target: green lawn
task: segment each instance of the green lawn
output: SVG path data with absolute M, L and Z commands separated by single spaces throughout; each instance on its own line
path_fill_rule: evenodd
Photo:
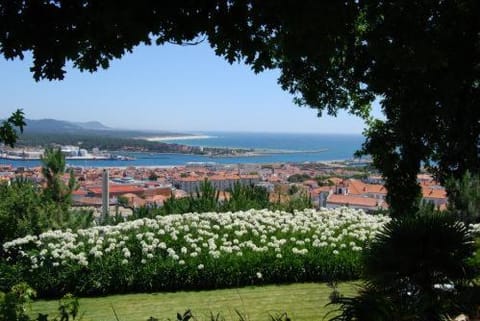
M 289 317 L 294 321 L 303 321 L 322 320 L 327 310 L 328 297 L 331 291 L 325 283 L 304 283 L 287 285 L 254 287 L 208 291 L 188 292 L 117 295 L 94 298 L 80 298 L 80 311 L 85 312 L 82 321 L 116 321 L 115 317 L 112 311 L 112 305 L 121 321 L 145 321 L 151 316 L 163 320 L 168 318 L 174 320 L 178 311 L 182 313 L 190 308 L 198 321 L 208 321 L 210 312 L 216 313 L 220 312 L 227 321 L 239 321 L 235 309 L 247 314 L 249 321 L 269 321 L 269 314 L 288 312 Z M 37 301 L 32 306 L 32 316 L 40 312 L 55 316 L 58 305 L 58 301 Z M 338 287 L 343 295 L 351 295 L 355 293 L 357 287 L 352 283 L 343 283 Z

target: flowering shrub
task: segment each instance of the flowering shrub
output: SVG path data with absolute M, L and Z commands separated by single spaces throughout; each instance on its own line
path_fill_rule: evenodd
M 480 224 L 476 223 L 478 224 L 471 224 L 469 225 L 469 229 L 472 234 L 477 237 L 480 236 Z
M 357 210 L 343 208 L 332 210 L 305 210 L 292 213 L 276 211 L 260 210 L 220 213 L 190 213 L 179 215 L 160 216 L 155 219 L 142 219 L 111 226 L 102 226 L 76 231 L 50 231 L 37 236 L 28 236 L 5 243 L 3 247 L 7 257 L 4 263 L 16 272 L 15 278 L 28 282 L 43 296 L 56 296 L 69 292 L 82 295 L 140 291 L 218 288 L 256 284 L 357 278 L 360 270 L 359 260 L 362 249 L 380 230 L 390 218 L 383 216 L 372 216 Z

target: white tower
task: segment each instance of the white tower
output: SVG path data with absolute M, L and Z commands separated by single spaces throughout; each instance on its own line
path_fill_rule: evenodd
M 109 214 L 109 174 L 108 169 L 103 169 L 102 178 L 102 221 L 104 222 L 108 216 Z

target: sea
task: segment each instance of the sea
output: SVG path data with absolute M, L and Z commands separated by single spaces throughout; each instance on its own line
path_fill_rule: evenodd
M 347 134 L 267 133 L 212 132 L 197 133 L 190 140 L 185 137 L 178 139 L 161 140 L 162 142 L 183 144 L 192 146 L 215 147 L 224 147 L 248 149 L 253 149 L 261 152 L 254 155 L 230 156 L 214 156 L 168 153 L 130 153 L 120 152 L 112 154 L 130 157 L 134 160 L 67 160 L 68 165 L 74 167 L 124 167 L 133 166 L 137 167 L 170 166 L 178 166 L 190 164 L 248 164 L 271 163 L 311 163 L 338 160 L 352 160 L 355 152 L 360 149 L 365 138 L 361 135 Z M 14 160 L 0 159 L 0 165 L 6 165 L 10 164 L 16 167 L 31 167 L 40 166 L 40 160 Z

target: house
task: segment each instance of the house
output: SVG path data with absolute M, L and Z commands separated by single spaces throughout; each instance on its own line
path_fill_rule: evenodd
M 117 196 L 119 196 L 123 194 L 130 193 L 135 194 L 139 196 L 143 196 L 145 189 L 136 185 L 120 185 L 110 184 L 109 187 L 109 191 L 110 197 Z M 87 196 L 92 197 L 97 197 L 102 195 L 102 188 L 100 187 L 91 187 L 87 189 Z
M 203 181 L 208 180 L 216 189 L 220 191 L 224 191 L 233 188 L 238 182 L 242 185 L 254 185 L 260 182 L 260 176 L 256 175 L 241 175 L 225 173 L 218 173 L 208 176 L 195 176 L 179 177 L 173 180 L 173 184 L 175 188 L 183 190 L 189 193 L 194 193 L 200 189 L 200 185 Z
M 327 207 L 336 207 L 340 204 L 351 207 L 371 210 L 375 208 L 387 208 L 388 206 L 385 201 L 387 194 L 387 189 L 382 184 L 375 184 L 365 183 L 359 180 L 353 179 L 348 179 L 342 181 L 335 185 L 335 192 L 326 199 Z M 435 183 L 429 175 L 423 175 L 418 177 L 422 190 L 422 196 L 425 201 L 430 202 L 441 208 L 446 208 L 447 196 L 445 189 Z M 346 196 L 343 198 L 339 196 Z
M 379 200 L 371 197 L 365 196 L 346 195 L 340 194 L 332 194 L 327 197 L 326 202 L 326 208 L 350 207 L 358 209 L 361 209 L 365 211 L 370 212 L 380 209 L 387 208 L 386 204 L 383 200 Z
M 422 196 L 425 201 L 432 203 L 436 206 L 439 207 L 444 208 L 448 200 L 446 190 L 442 188 L 438 188 L 425 186 L 422 186 Z
M 159 206 L 163 206 L 164 202 L 169 198 L 169 196 L 161 195 L 154 195 L 152 196 L 146 197 L 145 200 L 146 204 L 153 204 Z
M 310 195 L 312 200 L 312 202 L 315 206 L 320 208 L 325 207 L 326 207 L 326 201 L 328 197 L 329 196 L 334 193 L 334 187 L 332 186 L 322 186 L 313 189 L 310 191 Z
M 137 195 L 132 193 L 126 193 L 119 196 L 123 198 L 127 201 L 129 207 L 140 207 L 145 205 L 146 203 L 146 201 Z
M 362 196 L 366 196 L 371 197 L 377 199 L 382 199 L 382 200 L 386 198 L 387 192 L 386 188 L 382 185 L 378 184 L 367 184 L 359 180 L 353 179 L 349 179 L 341 182 L 340 184 L 336 185 L 337 189 L 336 194 L 353 195 Z
M 205 181 L 204 180 L 203 178 L 188 176 L 189 177 L 181 177 L 174 179 L 173 184 L 176 189 L 179 189 L 184 191 L 188 193 L 193 193 L 198 190 L 199 190 L 201 182 Z

